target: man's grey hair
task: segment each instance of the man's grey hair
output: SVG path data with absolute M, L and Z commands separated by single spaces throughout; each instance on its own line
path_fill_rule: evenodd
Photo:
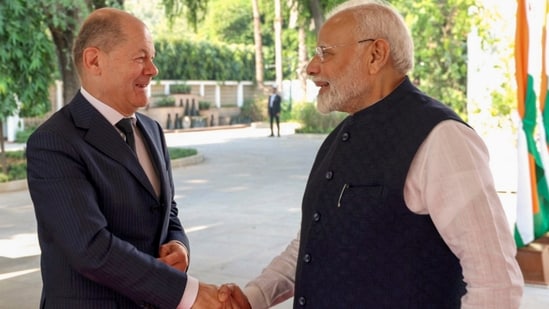
M 327 16 L 328 19 L 343 11 L 350 10 L 356 20 L 357 24 L 355 35 L 358 40 L 371 39 L 377 39 L 381 38 L 387 40 L 390 46 L 390 54 L 393 61 L 395 69 L 405 75 L 412 70 L 414 61 L 414 47 L 410 32 L 404 21 L 400 13 L 384 0 L 349 0 L 335 7 Z

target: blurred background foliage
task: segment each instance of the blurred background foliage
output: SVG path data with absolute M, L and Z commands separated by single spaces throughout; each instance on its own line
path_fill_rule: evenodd
M 142 19 L 152 30 L 157 49 L 156 62 L 161 72 L 156 79 L 236 81 L 249 80 L 259 81 L 276 79 L 293 80 L 307 78 L 301 73 L 316 44 L 316 35 L 326 12 L 343 1 L 336 0 L 150 0 L 0 0 L 0 71 L 0 132 L 4 121 L 9 115 L 32 116 L 42 115 L 48 111 L 48 91 L 56 80 L 62 80 L 64 101 L 68 102 L 80 86 L 71 59 L 72 42 L 83 19 L 94 9 L 107 6 L 124 8 Z M 468 35 L 475 33 L 480 36 L 484 48 L 493 52 L 503 63 L 512 62 L 512 40 L 502 37 L 499 29 L 490 28 L 492 21 L 503 18 L 490 9 L 483 6 L 484 0 L 389 0 L 401 12 L 410 28 L 415 44 L 415 67 L 409 76 L 423 91 L 449 105 L 467 120 L 468 115 L 467 64 L 470 56 L 467 43 Z M 503 80 L 489 94 L 491 102 L 489 113 L 495 117 L 508 117 L 514 109 L 513 74 L 501 73 Z M 264 97 L 259 97 L 253 102 L 247 102 L 242 110 L 249 119 L 264 119 Z M 282 47 L 282 77 L 276 75 L 275 45 L 278 39 L 274 29 L 279 21 L 282 30 L 279 43 Z M 256 3 L 260 26 L 260 43 L 254 40 L 254 8 Z M 291 118 L 299 117 L 312 119 L 320 115 L 309 116 L 309 107 L 297 110 Z M 286 102 L 288 115 L 292 115 L 299 102 Z M 493 46 L 507 39 L 508 44 L 498 49 Z M 280 19 L 275 16 L 276 6 L 282 7 Z M 258 65 L 257 54 L 263 58 Z M 509 69 L 503 64 L 501 70 Z

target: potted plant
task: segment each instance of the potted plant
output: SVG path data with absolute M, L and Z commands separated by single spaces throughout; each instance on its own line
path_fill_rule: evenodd
M 206 110 L 210 109 L 211 103 L 208 101 L 200 101 L 199 100 L 198 105 L 199 110 Z
M 170 85 L 170 93 L 173 94 L 190 94 L 191 92 L 191 86 L 184 83 L 182 84 L 174 84 Z
M 174 107 L 176 102 L 174 97 L 170 96 L 163 96 L 155 102 L 156 107 Z

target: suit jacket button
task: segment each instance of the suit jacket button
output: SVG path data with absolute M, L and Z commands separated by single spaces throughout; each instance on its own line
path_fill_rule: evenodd
M 306 298 L 302 296 L 300 298 L 299 296 L 298 303 L 301 306 L 305 306 L 306 304 Z
M 333 171 L 327 171 L 325 175 L 325 177 L 327 180 L 331 180 L 333 177 Z
M 306 263 L 310 263 L 312 259 L 311 255 L 309 254 L 305 254 L 303 257 L 303 261 Z
M 341 140 L 344 141 L 344 142 L 349 140 L 350 138 L 350 134 L 348 132 L 344 132 L 341 136 Z

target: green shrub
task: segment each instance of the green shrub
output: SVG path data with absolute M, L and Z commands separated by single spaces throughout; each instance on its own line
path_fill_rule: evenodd
M 199 100 L 198 105 L 199 110 L 208 110 L 210 108 L 211 104 L 211 102 L 205 101 L 200 101 Z
M 286 101 L 282 101 L 281 106 L 280 120 L 281 122 L 285 122 L 294 120 L 293 117 L 292 110 L 293 108 L 290 102 Z
M 170 159 L 175 159 L 187 157 L 192 156 L 197 154 L 197 150 L 192 148 L 186 148 L 172 147 L 168 147 L 168 150 L 170 155 Z
M 26 162 L 23 162 L 14 164 L 8 166 L 8 179 L 11 180 L 18 180 L 25 179 L 27 175 L 26 173 L 27 167 Z
M 241 108 L 240 117 L 241 122 L 245 123 L 246 122 L 262 121 L 265 117 L 264 116 L 264 110 L 266 105 L 264 105 L 265 99 L 253 100 L 255 99 L 245 99 Z
M 16 135 L 15 142 L 20 143 L 26 143 L 31 134 L 33 133 L 36 128 L 34 127 L 30 128 L 27 128 L 23 130 L 19 131 L 16 132 Z
M 8 175 L 4 174 L 5 173 L 0 172 L 0 183 L 7 182 L 10 180 Z
M 191 91 L 191 86 L 186 84 L 171 84 L 170 87 L 170 93 L 173 94 L 189 94 Z
M 155 105 L 158 107 L 171 107 L 175 106 L 176 102 L 175 98 L 170 96 L 163 96 L 155 102 Z
M 0 173 L 0 182 L 5 182 L 13 180 L 20 180 L 26 178 L 26 165 L 25 150 L 17 150 L 15 151 L 8 151 L 4 152 L 5 157 L 7 160 L 7 173 Z M 0 171 L 2 168 L 0 165 Z
M 320 113 L 316 108 L 315 104 L 309 103 L 300 103 L 293 106 L 292 111 L 292 118 L 296 121 L 302 124 L 301 128 L 296 130 L 296 133 L 329 133 L 348 115 L 346 113 L 336 112 L 325 115 Z
M 11 159 L 20 160 L 24 160 L 25 158 L 25 151 L 23 150 L 16 150 L 12 151 L 7 151 L 5 152 L 6 158 Z

